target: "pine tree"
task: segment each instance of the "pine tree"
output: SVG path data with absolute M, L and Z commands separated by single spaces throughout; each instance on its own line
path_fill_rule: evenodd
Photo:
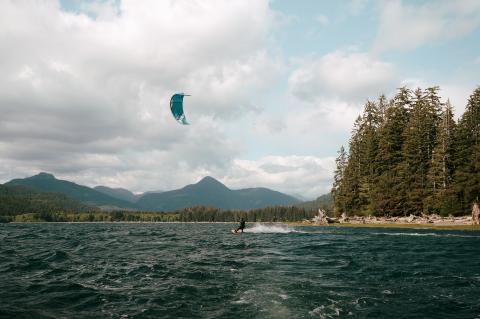
M 432 87 L 425 90 L 418 89 L 413 93 L 405 87 L 400 89 L 390 102 L 382 95 L 376 103 L 367 102 L 363 113 L 355 122 L 350 141 L 348 157 L 341 148 L 337 162 L 333 191 L 335 198 L 335 209 L 337 214 L 344 211 L 355 214 L 398 215 L 417 214 L 424 212 L 444 215 L 469 213 L 473 202 L 478 201 L 480 194 L 480 87 L 476 89 L 470 97 L 465 111 L 456 126 L 454 119 L 452 107 L 449 101 L 443 107 L 438 94 L 439 87 Z
M 402 149 L 404 159 L 400 169 L 402 178 L 403 190 L 406 196 L 404 204 L 404 214 L 420 214 L 423 210 L 423 200 L 426 195 L 427 185 L 427 176 L 432 156 L 432 152 L 435 144 L 436 133 L 440 107 L 440 100 L 437 94 L 438 87 L 428 88 L 424 93 L 419 87 L 415 92 L 407 126 L 403 132 L 404 142 Z
M 389 105 L 387 99 L 383 93 L 378 99 L 377 105 L 379 106 L 377 108 L 378 110 L 379 124 L 382 125 L 380 124 L 384 123 L 386 115 L 386 111 Z
M 360 146 L 359 153 L 360 167 L 359 200 L 360 210 L 363 214 L 370 215 L 372 214 L 372 197 L 376 174 L 375 170 L 376 162 L 376 156 L 378 148 L 378 141 L 377 132 L 380 122 L 379 112 L 376 104 L 367 100 L 363 111 L 359 134 L 359 142 Z
M 403 140 L 403 132 L 408 120 L 408 116 L 411 100 L 411 91 L 404 87 L 402 87 L 392 101 L 385 108 L 384 119 L 378 130 L 378 148 L 375 161 L 376 162 L 375 171 L 376 175 L 375 184 L 373 191 L 373 210 L 375 215 L 399 215 L 403 214 L 403 202 L 404 192 L 401 187 L 401 178 L 399 168 L 403 158 L 402 152 Z
M 427 191 L 428 195 L 424 201 L 424 211 L 427 213 L 435 213 L 443 215 L 448 215 L 451 211 L 455 200 L 452 196 L 451 188 L 454 165 L 453 164 L 454 157 L 453 140 L 456 125 L 453 116 L 453 109 L 448 99 L 442 112 L 437 131 L 436 146 L 432 152 L 431 161 L 427 178 Z
M 352 131 L 352 136 L 349 142 L 349 154 L 342 181 L 342 191 L 344 191 L 345 209 L 346 212 L 358 212 L 360 207 L 359 202 L 360 168 L 361 170 L 360 151 L 360 134 L 359 134 L 362 121 L 362 117 L 358 116 L 354 124 L 354 127 Z
M 480 141 L 480 87 L 478 87 L 469 98 L 465 111 L 459 121 L 456 132 L 454 141 L 455 159 L 454 163 L 455 167 L 454 180 L 454 186 L 459 204 L 457 210 L 453 212 L 458 215 L 468 213 L 473 202 L 478 200 L 480 189 L 480 184 L 478 184 L 479 177 L 478 176 L 480 172 L 477 167 L 476 163 Z
M 347 163 L 347 155 L 343 146 L 342 145 L 338 153 L 339 154 L 336 160 L 336 169 L 334 173 L 334 181 L 332 189 L 332 194 L 334 201 L 334 215 L 336 216 L 340 215 L 345 212 L 346 214 L 345 199 L 345 192 L 342 187 L 345 170 Z

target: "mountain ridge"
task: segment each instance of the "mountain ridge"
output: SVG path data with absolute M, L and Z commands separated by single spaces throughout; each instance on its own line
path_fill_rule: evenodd
M 38 174 L 30 177 L 19 179 L 14 179 L 2 185 L 20 185 L 30 187 L 38 191 L 45 192 L 51 192 L 64 194 L 72 198 L 84 203 L 102 208 L 112 208 L 135 209 L 135 206 L 130 203 L 110 196 L 97 191 L 89 187 L 77 184 L 73 182 L 58 179 L 52 174 L 42 172 Z
M 124 209 L 154 211 L 172 211 L 195 206 L 208 206 L 223 209 L 246 209 L 261 208 L 271 206 L 290 206 L 302 202 L 295 197 L 277 191 L 262 187 L 256 187 L 233 190 L 211 176 L 206 176 L 197 182 L 180 188 L 159 193 L 155 192 L 146 192 L 140 195 L 136 195 L 124 188 L 112 188 L 105 186 L 97 186 L 92 188 L 64 180 L 58 179 L 50 173 L 42 172 L 33 176 L 21 179 L 13 179 L 3 185 L 21 185 L 30 187 L 38 191 L 62 193 L 80 202 L 106 209 Z
M 259 187 L 236 190 L 232 190 L 217 180 L 210 176 L 206 176 L 196 183 L 188 185 L 179 189 L 156 194 L 147 194 L 143 196 L 137 201 L 137 205 L 143 209 L 148 209 L 170 211 L 199 205 L 210 206 L 222 209 L 244 209 L 261 208 L 269 206 L 278 206 L 295 204 L 301 201 L 289 195 L 266 188 Z

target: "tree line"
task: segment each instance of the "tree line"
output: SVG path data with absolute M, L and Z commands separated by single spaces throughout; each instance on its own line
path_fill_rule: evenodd
M 389 99 L 382 95 L 375 101 L 366 101 L 363 112 L 355 121 L 347 150 L 342 146 L 338 153 L 332 191 L 334 202 L 334 214 L 338 216 L 343 213 L 354 215 L 398 216 L 416 214 L 464 215 L 469 213 L 480 192 L 480 87 L 469 96 L 465 111 L 456 122 L 450 101 L 442 102 L 439 93 L 439 86 L 423 89 L 419 88 L 413 91 L 405 87 L 398 89 L 393 98 Z
M 221 210 L 216 208 L 201 206 L 197 206 L 173 212 L 153 212 L 131 211 L 101 211 L 97 210 L 76 212 L 59 210 L 54 210 L 46 209 L 41 211 L 29 212 L 22 212 L 8 215 L 4 214 L 0 214 L 0 222 L 238 222 L 242 217 L 248 222 L 277 222 L 300 221 L 306 219 L 310 219 L 315 215 L 316 211 L 312 209 L 293 207 L 270 207 L 258 209 L 246 210 Z

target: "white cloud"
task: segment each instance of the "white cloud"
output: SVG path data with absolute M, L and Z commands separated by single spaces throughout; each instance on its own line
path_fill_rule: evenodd
M 424 44 L 432 42 L 443 41 L 467 34 L 480 25 L 480 2 L 475 0 L 469 1 L 438 1 L 416 4 L 404 4 L 401 0 L 394 1 L 382 2 L 380 9 L 380 26 L 373 50 L 377 52 L 390 50 L 407 51 L 418 47 Z
M 348 10 L 350 14 L 354 16 L 358 15 L 365 9 L 367 5 L 370 1 L 368 0 L 351 0 L 349 3 Z
M 81 11 L 91 15 L 98 19 L 106 20 L 111 19 L 117 17 L 120 13 L 119 7 L 115 0 L 108 0 L 100 2 L 80 2 L 80 7 Z
M 440 94 L 445 102 L 449 98 L 454 110 L 454 114 L 456 118 L 459 118 L 464 112 L 469 98 L 477 86 L 471 83 L 470 84 L 464 83 L 447 83 L 445 84 L 441 84 L 440 87 L 441 91 Z
M 234 160 L 230 174 L 221 178 L 229 187 L 236 188 L 246 187 L 248 185 L 272 188 L 292 194 L 300 194 L 308 198 L 315 198 L 322 194 L 329 192 L 331 188 L 331 181 L 334 164 L 334 158 L 330 157 L 322 158 L 310 156 L 268 156 L 255 160 Z
M 301 61 L 299 67 L 292 72 L 289 78 L 289 88 L 293 95 L 302 100 L 314 100 L 320 98 L 339 98 L 363 102 L 368 98 L 374 98 L 389 89 L 396 80 L 395 67 L 389 63 L 374 59 L 366 53 L 336 51 L 320 57 L 314 57 Z
M 267 52 L 273 16 L 266 1 L 146 1 L 142 2 L 126 0 L 117 7 L 111 2 L 81 6 L 81 10 L 90 14 L 64 12 L 56 2 L 2 2 L 0 6 L 0 114 L 0 181 L 45 171 L 89 185 L 106 183 L 139 191 L 180 187 L 211 171 L 228 171 L 229 165 L 243 148 L 243 144 L 229 138 L 225 132 L 226 123 L 260 107 L 251 98 L 272 84 L 283 67 Z M 172 119 L 168 105 L 171 93 L 182 90 L 193 95 L 186 100 L 185 110 L 191 126 L 181 126 Z
M 319 24 L 323 26 L 328 24 L 329 23 L 329 19 L 328 16 L 321 14 L 320 14 L 316 16 L 316 20 Z

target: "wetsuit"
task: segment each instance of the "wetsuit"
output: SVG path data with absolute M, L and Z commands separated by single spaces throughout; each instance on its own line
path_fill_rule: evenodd
M 241 230 L 243 234 L 243 230 L 245 227 L 245 220 L 242 219 L 240 222 L 240 226 L 234 231 L 237 232 L 240 230 Z

